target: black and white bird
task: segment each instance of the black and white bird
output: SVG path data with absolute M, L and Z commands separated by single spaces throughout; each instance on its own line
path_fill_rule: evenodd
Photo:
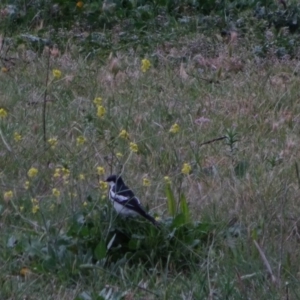
M 120 175 L 111 175 L 105 180 L 110 186 L 109 194 L 109 198 L 113 204 L 114 207 L 118 214 L 126 217 L 129 216 L 135 217 L 136 216 L 141 216 L 152 222 L 155 226 L 159 226 L 155 219 L 146 212 L 142 207 L 138 198 L 134 195 L 133 191 L 126 186 L 122 179 Z

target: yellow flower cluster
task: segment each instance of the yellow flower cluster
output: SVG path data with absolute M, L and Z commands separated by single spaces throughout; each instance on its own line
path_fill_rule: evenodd
M 14 132 L 14 140 L 17 142 L 21 141 L 22 137 L 18 132 Z
M 130 137 L 128 132 L 124 129 L 120 131 L 122 132 L 119 133 L 119 137 L 124 138 L 122 139 L 127 139 L 127 141 Z
M 70 174 L 70 170 L 67 168 L 64 167 L 61 169 L 64 177 L 66 180 L 68 178 Z
M 136 143 L 130 142 L 130 145 L 129 146 L 131 151 L 135 153 L 137 153 L 139 149 L 138 150 L 138 145 Z
M 8 191 L 4 192 L 4 193 L 3 197 L 4 195 L 4 200 L 7 201 L 11 200 L 13 197 L 13 191 L 9 190 L 11 191 Z
M 52 190 L 52 194 L 56 197 L 59 197 L 60 196 L 60 192 L 57 188 L 53 188 Z
M 105 174 L 105 169 L 103 167 L 99 166 L 97 168 L 97 174 L 101 176 Z
M 106 110 L 104 106 L 102 106 L 102 98 L 100 97 L 96 97 L 93 101 L 93 102 L 96 106 L 97 110 L 97 115 L 100 119 L 101 118 L 106 114 Z
M 98 97 L 94 99 L 93 102 L 96 106 L 100 106 L 102 103 L 102 98 L 100 97 Z
M 129 134 L 125 129 L 122 129 L 119 134 L 119 137 L 123 139 L 128 140 L 130 139 L 130 135 Z M 131 141 L 129 145 L 130 151 L 131 151 L 135 153 L 137 153 L 139 150 L 138 145 L 136 143 L 132 142 Z M 119 152 L 115 155 L 119 158 L 120 158 L 124 155 L 123 154 Z
M 191 171 L 192 169 L 190 164 L 188 163 L 184 163 L 181 171 L 184 175 L 188 175 Z
M 174 134 L 179 132 L 180 130 L 180 129 L 179 125 L 176 123 L 172 125 L 169 131 L 169 132 Z
M 149 60 L 147 59 L 143 59 L 141 63 L 141 68 L 142 72 L 146 73 L 145 72 L 151 67 L 151 64 Z
M 100 105 L 100 106 L 97 107 L 97 116 L 100 118 L 104 116 L 106 112 L 106 111 L 105 107 L 104 107 Z
M 54 78 L 57 79 L 61 78 L 62 74 L 62 72 L 61 71 L 57 69 L 53 69 L 52 72 Z
M 8 113 L 6 112 L 8 111 L 3 108 L 0 108 L 0 118 L 6 118 Z
M 31 182 L 27 181 L 24 183 L 24 187 L 27 191 L 29 189 L 30 183 Z
M 38 173 L 38 169 L 37 169 L 33 167 L 29 169 L 27 173 L 28 177 L 32 178 L 36 177 L 36 176 Z
M 99 185 L 101 190 L 106 190 L 108 187 L 108 183 L 104 181 L 99 181 Z
M 79 173 L 79 180 L 84 180 L 85 179 L 85 175 L 81 173 L 80 175 Z
M 151 184 L 150 180 L 146 177 L 144 178 L 143 179 L 143 186 L 145 187 L 149 187 Z
M 86 142 L 86 138 L 83 136 L 79 136 L 78 138 L 77 136 L 76 143 L 77 141 L 77 146 L 82 145 Z
M 53 175 L 54 178 L 60 178 L 61 176 L 61 168 L 55 168 L 55 171 Z
M 51 149 L 55 149 L 55 147 L 56 147 L 58 142 L 57 138 L 49 138 L 48 141 L 49 145 L 50 143 Z
M 117 152 L 116 154 L 117 158 L 119 158 L 123 157 L 123 154 L 121 152 Z
M 32 198 L 31 200 L 32 204 L 32 213 L 35 214 L 39 211 L 39 202 L 36 198 Z
M 171 184 L 171 180 L 169 176 L 165 176 L 164 179 L 166 184 Z

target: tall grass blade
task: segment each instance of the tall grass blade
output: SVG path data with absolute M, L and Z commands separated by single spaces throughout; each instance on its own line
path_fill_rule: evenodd
M 180 208 L 182 215 L 183 213 L 185 223 L 189 223 L 190 221 L 190 215 L 188 206 L 185 195 L 183 193 L 180 198 Z
M 169 183 L 166 187 L 166 190 L 167 204 L 169 214 L 173 217 L 176 215 L 176 201 L 173 192 L 172 192 L 170 184 Z

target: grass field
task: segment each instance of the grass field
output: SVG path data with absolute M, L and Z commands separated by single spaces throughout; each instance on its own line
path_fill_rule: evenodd
M 253 53 L 253 39 L 232 30 L 224 39 L 216 29 L 205 35 L 200 30 L 177 26 L 165 41 L 153 33 L 154 42 L 149 49 L 129 47 L 115 51 L 81 51 L 82 43 L 69 40 L 62 46 L 36 48 L 26 41 L 10 49 L 10 39 L 3 35 L 1 39 L 2 71 L 0 75 L 0 166 L 1 191 L 0 198 L 0 299 L 273 299 L 300 299 L 299 264 L 299 199 L 300 179 L 298 162 L 300 147 L 300 92 L 299 61 L 287 55 L 280 59 L 270 50 L 264 59 Z M 105 178 L 112 173 L 119 173 L 139 197 L 145 208 L 161 222 L 161 231 L 142 219 L 123 220 L 114 213 L 108 199 Z M 271 46 L 274 35 L 271 29 L 266 34 Z

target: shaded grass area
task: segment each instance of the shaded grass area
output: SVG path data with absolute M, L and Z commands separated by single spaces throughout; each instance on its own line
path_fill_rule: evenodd
M 52 47 L 48 66 L 48 47 L 39 52 L 28 43 L 7 52 L 14 63 L 0 73 L 1 143 L 0 153 L 1 181 L 0 224 L 2 233 L 0 239 L 0 294 L 3 299 L 112 299 L 244 299 L 299 299 L 298 233 L 299 197 L 299 65 L 296 60 L 278 60 L 271 50 L 265 60 L 252 53 L 252 40 L 241 37 L 222 40 L 218 33 L 208 36 L 196 31 L 180 38 L 178 42 L 157 44 L 153 52 L 122 50 L 98 58 L 80 53 L 78 44 L 66 48 Z M 107 198 L 107 188 L 103 181 L 107 175 L 120 172 L 150 212 L 161 221 L 161 231 L 142 220 L 121 220 L 112 210 Z M 145 73 L 141 69 L 141 58 L 150 60 L 151 66 Z M 46 120 L 43 119 L 43 104 L 46 103 Z M 207 144 L 202 143 L 221 137 L 226 137 Z M 137 145 L 137 152 L 133 151 L 130 143 Z M 43 131 L 44 120 L 46 125 L 46 137 Z M 120 134 L 124 129 L 129 135 Z

